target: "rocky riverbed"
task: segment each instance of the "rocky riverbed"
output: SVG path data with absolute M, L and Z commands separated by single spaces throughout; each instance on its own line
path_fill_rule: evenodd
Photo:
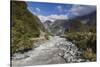
M 34 49 L 24 53 L 25 54 L 14 54 L 14 56 L 12 58 L 12 65 L 13 67 L 16 66 L 23 66 L 38 65 L 51 64 L 68 63 L 81 62 L 85 60 L 83 59 L 81 59 L 80 55 L 81 53 L 75 45 L 75 44 L 72 43 L 68 41 L 64 38 L 62 38 L 58 36 L 49 36 L 49 40 L 46 41 L 42 43 L 37 43 L 35 44 L 40 45 Z

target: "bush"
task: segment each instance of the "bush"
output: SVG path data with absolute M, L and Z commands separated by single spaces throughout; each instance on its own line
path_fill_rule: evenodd
M 94 59 L 95 61 L 96 57 L 96 33 L 92 32 L 68 32 L 70 33 L 66 33 L 67 37 L 68 40 L 74 42 L 72 43 L 76 43 L 75 44 L 79 49 L 83 49 L 83 57 L 87 59 L 92 60 Z M 88 48 L 89 48 L 89 49 L 88 50 Z
M 83 55 L 82 53 L 83 58 L 87 59 L 91 61 L 96 61 L 96 55 L 92 50 L 91 48 L 87 48 L 83 53 Z
M 11 47 L 12 51 L 12 54 L 19 52 L 22 53 L 26 51 L 27 50 L 28 50 L 32 49 L 33 45 L 32 46 L 32 41 L 30 41 L 28 37 L 24 35 L 19 38 L 16 38 L 16 37 L 12 39 L 12 43 Z

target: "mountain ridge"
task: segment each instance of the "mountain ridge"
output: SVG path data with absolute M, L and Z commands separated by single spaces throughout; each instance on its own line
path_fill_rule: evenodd
M 63 33 L 65 31 L 69 32 L 69 31 L 72 31 L 72 30 L 75 31 L 76 30 L 76 31 L 81 31 L 81 30 L 84 30 L 84 31 L 89 31 L 89 30 L 91 27 L 95 27 L 96 26 L 96 11 L 93 12 L 89 14 L 83 16 L 77 16 L 77 17 L 71 19 L 66 19 L 66 20 L 56 20 L 57 21 L 51 22 L 49 19 L 48 21 L 44 22 L 44 25 L 46 26 L 46 28 L 49 28 L 49 31 L 50 31 L 50 28 L 52 33 L 56 34 L 57 29 L 59 31 L 59 30 L 63 30 Z M 62 31 L 57 34 L 61 34 L 62 33 Z M 77 27 L 79 27 L 77 28 Z M 77 28 L 77 30 L 76 29 Z M 80 28 L 78 29 L 78 28 Z M 81 28 L 83 28 L 81 29 Z M 49 22 L 48 21 L 49 21 Z M 78 25 L 79 24 L 79 25 Z M 62 29 L 61 29 L 62 28 Z M 86 29 L 87 28 L 87 29 Z M 89 28 L 89 29 L 88 28 Z M 80 30 L 79 30 L 80 29 Z

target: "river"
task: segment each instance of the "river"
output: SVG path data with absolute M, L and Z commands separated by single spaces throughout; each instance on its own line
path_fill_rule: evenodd
M 38 65 L 53 64 L 58 64 L 67 63 L 71 63 L 84 61 L 84 59 L 81 59 L 80 55 L 81 53 L 75 45 L 75 44 L 72 43 L 68 41 L 64 38 L 62 38 L 59 36 L 49 36 L 49 40 L 48 40 L 44 42 L 39 44 L 37 42 L 37 45 L 40 45 L 34 49 L 27 52 L 23 54 L 15 54 L 15 57 L 13 57 L 12 64 L 12 66 L 23 66 Z

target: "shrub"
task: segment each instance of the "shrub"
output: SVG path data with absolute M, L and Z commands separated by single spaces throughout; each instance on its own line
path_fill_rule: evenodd
M 87 48 L 83 53 L 83 55 L 82 53 L 83 58 L 88 59 L 91 61 L 96 61 L 96 55 L 92 50 L 91 48 Z
M 79 49 L 83 49 L 83 57 L 86 59 L 92 60 L 91 61 L 96 59 L 96 33 L 92 32 L 68 32 L 70 33 L 66 33 L 67 37 L 68 40 L 74 42 L 72 43 L 76 43 L 75 44 Z M 89 49 L 88 50 L 88 48 L 89 48 Z

